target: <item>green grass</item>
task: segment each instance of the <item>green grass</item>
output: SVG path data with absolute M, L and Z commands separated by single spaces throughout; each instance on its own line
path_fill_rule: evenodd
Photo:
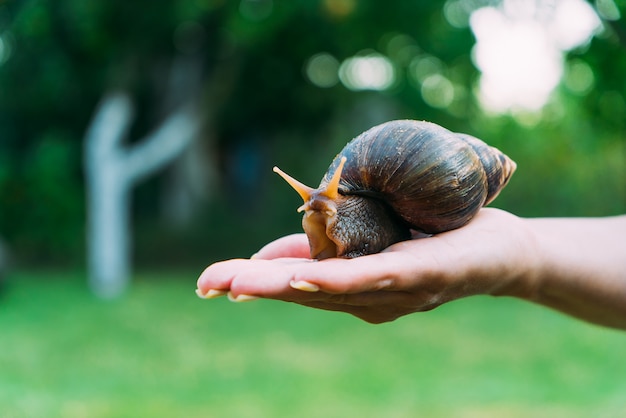
M 431 312 L 409 316 L 390 324 L 370 325 L 344 314 L 318 311 L 284 303 L 263 300 L 242 304 L 230 303 L 227 299 L 201 300 L 194 295 L 195 275 L 141 275 L 126 296 L 116 301 L 101 301 L 88 294 L 81 274 L 36 274 L 14 274 L 0 300 L 0 418 L 34 417 L 358 417 L 619 417 L 626 408 L 626 334 L 582 323 L 540 307 L 511 299 L 476 297 L 454 302 Z

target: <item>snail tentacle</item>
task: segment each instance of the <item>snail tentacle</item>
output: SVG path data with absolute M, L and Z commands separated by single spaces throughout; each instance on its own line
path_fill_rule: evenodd
M 278 174 L 300 195 L 304 202 L 307 202 L 312 195 L 315 189 L 305 185 L 294 178 L 290 176 L 284 172 L 276 166 L 273 167 L 273 171 Z

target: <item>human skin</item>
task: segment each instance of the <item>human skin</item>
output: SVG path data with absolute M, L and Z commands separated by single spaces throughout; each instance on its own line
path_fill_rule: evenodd
M 261 298 L 281 300 L 321 309 L 346 312 L 371 323 L 388 322 L 411 313 L 430 310 L 450 301 L 473 295 L 486 295 L 515 297 L 549 307 L 590 322 L 610 327 L 626 329 L 626 216 L 595 218 L 521 218 L 502 210 L 485 208 L 468 224 L 462 228 L 428 237 L 417 236 L 413 239 L 392 245 L 380 253 L 351 259 L 329 259 L 318 261 L 309 259 L 309 247 L 305 234 L 290 235 L 269 243 L 250 259 L 234 259 L 216 263 L 206 268 L 197 281 L 197 292 L 200 297 L 211 298 L 227 294 L 232 301 L 246 301 Z

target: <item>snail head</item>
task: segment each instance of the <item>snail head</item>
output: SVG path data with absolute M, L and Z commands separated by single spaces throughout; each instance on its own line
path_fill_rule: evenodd
M 338 166 L 329 182 L 315 189 L 305 185 L 282 171 L 278 167 L 274 167 L 273 171 L 280 175 L 303 199 L 304 204 L 298 208 L 297 212 L 304 212 L 302 226 L 308 237 L 311 251 L 311 258 L 320 259 L 335 257 L 342 252 L 341 243 L 332 232 L 337 222 L 338 207 L 345 198 L 339 192 L 339 185 L 343 168 L 347 159 L 344 155 L 340 161 Z

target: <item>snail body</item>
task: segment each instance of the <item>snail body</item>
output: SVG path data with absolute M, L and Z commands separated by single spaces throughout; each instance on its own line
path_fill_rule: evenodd
M 349 142 L 335 158 L 317 189 L 306 186 L 276 168 L 273 168 L 303 197 L 304 203 L 297 211 L 304 212 L 303 227 L 308 237 L 312 258 L 321 259 L 336 257 L 351 258 L 379 252 L 390 245 L 411 238 L 411 229 L 434 234 L 458 228 L 466 224 L 482 207 L 495 199 L 516 169 L 516 164 L 502 152 L 469 135 L 454 133 L 436 124 L 423 121 L 400 120 L 387 122 L 369 129 Z

